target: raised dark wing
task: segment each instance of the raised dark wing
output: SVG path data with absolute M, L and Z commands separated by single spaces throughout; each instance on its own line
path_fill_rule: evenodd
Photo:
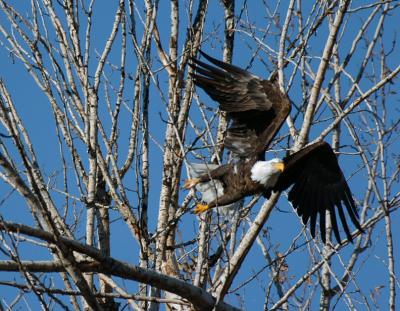
M 261 79 L 240 68 L 215 59 L 202 52 L 202 56 L 214 65 L 212 65 L 193 59 L 193 66 L 196 71 L 193 77 L 195 84 L 203 89 L 211 98 L 219 103 L 221 110 L 227 112 L 228 123 L 228 128 L 227 135 L 224 142 L 226 147 L 240 157 L 263 154 L 281 126 L 290 111 L 290 102 L 286 95 L 282 94 L 274 84 L 266 80 Z
M 342 204 L 344 203 L 347 213 L 355 226 L 362 232 L 362 229 L 358 221 L 358 217 L 357 210 L 348 185 L 338 164 L 337 158 L 330 146 L 325 142 L 320 142 L 309 146 L 285 158 L 285 168 L 278 180 L 274 188 L 281 191 L 293 186 L 289 192 L 288 198 L 301 218 L 305 226 L 310 219 L 310 229 L 312 237 L 315 237 L 315 232 L 317 216 L 319 214 L 320 231 L 322 242 L 326 242 L 325 236 L 326 228 L 325 217 L 326 209 L 330 211 L 331 224 L 336 238 L 339 243 L 341 242 L 336 214 L 337 212 L 347 237 L 352 242 L 351 233 L 348 226 Z

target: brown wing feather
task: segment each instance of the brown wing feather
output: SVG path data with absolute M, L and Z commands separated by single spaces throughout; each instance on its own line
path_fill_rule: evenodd
M 339 166 L 336 156 L 330 146 L 325 142 L 318 142 L 303 149 L 285 158 L 285 169 L 280 176 L 274 188 L 281 191 L 293 186 L 289 192 L 288 198 L 305 224 L 311 219 L 310 224 L 311 233 L 313 237 L 315 236 L 316 218 L 319 213 L 321 239 L 325 242 L 325 214 L 326 210 L 330 211 L 333 232 L 337 240 L 340 242 L 340 236 L 338 227 L 337 214 L 338 214 L 347 238 L 352 241 L 351 234 L 347 223 L 342 204 L 344 205 L 350 218 L 355 226 L 362 231 L 361 227 L 358 221 L 357 210 L 348 185 Z
M 225 146 L 240 157 L 249 157 L 255 155 L 261 157 L 281 126 L 290 111 L 290 102 L 286 95 L 282 94 L 274 84 L 267 80 L 263 80 L 240 68 L 213 58 L 201 51 L 202 56 L 209 61 L 213 66 L 193 58 L 193 66 L 196 71 L 193 78 L 196 85 L 202 88 L 211 98 L 219 103 L 221 110 L 226 111 L 229 124 L 226 138 L 225 139 Z

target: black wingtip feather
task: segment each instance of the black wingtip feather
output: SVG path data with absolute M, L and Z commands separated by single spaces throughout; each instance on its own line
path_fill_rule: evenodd
M 326 215 L 325 209 L 321 208 L 319 211 L 319 215 L 320 231 L 321 238 L 323 243 L 326 244 L 326 226 L 325 228 L 326 223 L 325 219 Z
M 329 206 L 330 215 L 331 223 L 332 228 L 336 239 L 339 244 L 341 243 L 341 239 L 338 227 L 335 208 L 334 202 L 331 201 L 331 203 Z
M 308 176 L 305 176 L 302 180 L 304 181 L 300 183 L 297 183 L 294 185 L 289 193 L 289 197 L 291 196 L 293 197 L 293 201 L 291 200 L 292 203 L 295 208 L 296 206 L 296 211 L 298 215 L 298 216 L 302 216 L 303 212 L 304 204 L 307 193 L 304 189 L 307 185 L 307 181 L 306 177 Z
M 216 78 L 225 78 L 230 75 L 225 71 L 219 68 L 212 66 L 197 59 L 193 58 L 192 61 L 191 67 L 197 71 L 199 72 L 203 71 L 206 76 L 210 76 L 211 75 L 215 77 Z
M 310 223 L 310 231 L 313 238 L 315 238 L 316 225 L 317 213 L 313 213 L 311 216 Z
M 343 200 L 345 204 L 347 210 L 351 220 L 355 226 L 358 230 L 363 233 L 364 231 L 361 226 L 358 219 L 359 219 L 359 217 L 356 206 L 349 188 L 348 187 L 346 183 L 345 199 Z
M 314 192 L 313 203 L 310 207 L 311 207 L 310 216 L 310 229 L 312 236 L 314 231 L 314 235 L 315 237 L 316 222 L 318 211 L 321 207 L 320 205 L 321 203 L 323 191 L 323 187 L 321 184 L 317 183 L 314 188 Z
M 346 220 L 343 209 L 342 202 L 343 201 L 346 199 L 339 196 L 339 193 L 335 192 L 335 204 L 338 210 L 339 216 L 343 227 L 347 237 L 350 242 L 353 242 L 352 236 Z
M 249 76 L 250 74 L 249 72 L 238 67 L 224 62 L 214 58 L 209 55 L 201 50 L 199 50 L 200 54 L 210 62 L 219 67 L 229 72 L 237 73 L 243 75 Z
M 292 204 L 295 209 L 297 209 L 299 202 L 304 191 L 303 192 L 306 183 L 305 180 L 306 176 L 307 175 L 303 174 L 302 175 L 296 176 L 298 178 L 289 192 L 288 197 L 288 199 Z M 282 191 L 288 188 L 294 182 L 292 181 L 286 182 L 285 180 L 279 179 L 278 179 L 277 183 L 274 188 L 275 191 Z
M 317 185 L 311 184 L 307 190 L 307 194 L 304 199 L 301 206 L 302 212 L 302 221 L 304 225 L 307 225 L 309 218 L 313 211 L 315 202 L 314 201 L 314 196 L 309 194 L 311 193 L 315 193 L 315 186 Z

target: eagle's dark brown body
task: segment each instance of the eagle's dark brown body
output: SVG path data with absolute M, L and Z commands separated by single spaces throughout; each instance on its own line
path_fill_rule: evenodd
M 267 190 L 264 185 L 251 179 L 251 170 L 253 166 L 258 160 L 254 159 L 249 161 L 241 160 L 236 163 L 232 163 L 223 165 L 212 171 L 199 177 L 199 182 L 209 182 L 211 179 L 218 180 L 222 183 L 224 190 L 224 194 L 213 201 L 208 203 L 208 207 L 212 208 L 218 205 L 219 206 L 227 205 L 235 202 L 247 196 L 262 193 Z

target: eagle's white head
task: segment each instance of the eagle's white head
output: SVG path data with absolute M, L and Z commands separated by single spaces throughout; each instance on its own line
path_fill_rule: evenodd
M 273 187 L 275 184 L 279 176 L 284 169 L 284 161 L 278 158 L 275 158 L 269 161 L 257 161 L 253 166 L 251 170 L 251 179 L 256 182 L 262 183 L 265 187 Z

